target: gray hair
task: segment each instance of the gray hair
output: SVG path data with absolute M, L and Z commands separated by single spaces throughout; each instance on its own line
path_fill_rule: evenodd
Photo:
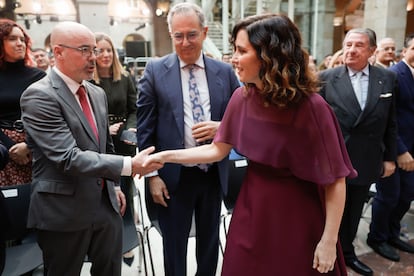
M 376 39 L 376 33 L 372 29 L 366 28 L 356 28 L 348 31 L 344 39 L 344 41 L 347 39 L 350 34 L 355 33 L 366 35 L 368 36 L 369 40 L 369 46 L 371 47 L 375 47 L 377 46 Z
M 172 30 L 172 20 L 175 15 L 180 14 L 180 15 L 184 14 L 188 14 L 195 13 L 199 19 L 200 27 L 205 27 L 205 16 L 201 8 L 197 5 L 193 3 L 187 2 L 182 2 L 184 3 L 179 3 L 173 6 L 169 12 L 167 19 L 168 26 L 170 33 Z

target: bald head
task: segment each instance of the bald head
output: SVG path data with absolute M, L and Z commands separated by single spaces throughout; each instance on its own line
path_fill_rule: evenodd
M 80 83 L 84 80 L 91 79 L 93 75 L 93 71 L 95 67 L 96 55 L 95 57 L 94 50 L 96 47 L 96 41 L 93 32 L 84 25 L 74 22 L 63 22 L 56 25 L 52 31 L 51 36 L 51 43 L 55 59 L 56 67 L 63 73 L 74 80 Z
M 75 22 L 62 22 L 58 24 L 57 24 L 52 31 L 51 36 L 51 44 L 53 45 L 64 44 L 68 43 L 78 36 L 91 36 L 93 37 L 94 35 L 90 29 L 89 29 L 85 26 L 79 23 Z

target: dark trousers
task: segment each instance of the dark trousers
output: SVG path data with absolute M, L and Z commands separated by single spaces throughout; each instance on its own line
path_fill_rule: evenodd
M 379 242 L 383 242 L 393 238 L 398 238 L 400 233 L 400 223 L 403 217 L 410 208 L 411 202 L 414 198 L 414 173 L 398 169 L 394 174 L 389 177 L 380 179 L 376 185 L 377 192 L 372 205 L 372 218 L 370 226 L 370 231 L 368 237 L 374 241 Z
M 215 276 L 218 257 L 220 212 L 221 204 L 221 191 L 219 183 L 218 168 L 214 164 L 207 173 L 196 167 L 182 167 L 180 182 L 177 190 L 170 192 L 170 200 L 167 201 L 168 207 L 166 208 L 159 206 L 159 219 L 163 240 L 165 276 L 182 276 L 186 275 L 187 266 L 186 262 L 187 258 L 187 245 L 192 222 L 193 212 L 195 217 L 196 233 L 196 249 L 197 271 L 196 275 L 201 276 Z
M 70 232 L 38 230 L 38 242 L 43 254 L 44 266 L 48 276 L 79 276 L 86 256 L 92 262 L 91 275 L 96 276 L 121 276 L 122 244 L 122 219 L 120 215 L 114 211 L 109 200 L 107 193 L 102 193 L 101 207 L 95 218 L 91 222 L 90 227 L 82 230 Z
M 363 207 L 368 195 L 370 185 L 354 185 L 346 184 L 346 198 L 344 212 L 341 223 L 340 228 L 339 235 L 342 248 L 345 259 L 355 258 L 356 256 L 353 244 L 352 244 L 356 236 Z

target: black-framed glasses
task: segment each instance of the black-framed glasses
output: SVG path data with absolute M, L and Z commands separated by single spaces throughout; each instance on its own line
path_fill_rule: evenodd
M 88 46 L 75 47 L 62 44 L 58 44 L 58 46 L 71 49 L 76 50 L 82 53 L 82 55 L 86 57 L 90 57 L 93 53 L 95 56 L 99 56 L 101 53 L 101 49 L 96 48 L 92 48 Z
M 182 43 L 184 40 L 185 37 L 189 42 L 195 42 L 199 37 L 201 33 L 202 32 L 196 31 L 191 31 L 186 34 L 180 33 L 179 32 L 172 34 L 172 37 L 174 41 L 178 43 Z

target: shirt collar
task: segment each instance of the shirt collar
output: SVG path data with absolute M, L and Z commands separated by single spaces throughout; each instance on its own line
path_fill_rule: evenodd
M 205 68 L 204 63 L 203 55 L 201 52 L 199 57 L 194 64 L 195 64 L 199 67 L 204 69 Z M 188 65 L 190 64 L 187 64 L 179 58 L 180 66 L 180 68 L 184 68 Z
M 369 64 L 367 64 L 362 70 L 358 71 L 356 71 L 350 68 L 351 67 L 347 67 L 348 69 L 348 73 L 350 77 L 354 76 L 355 74 L 359 72 L 363 72 L 366 76 L 369 76 Z
M 85 80 L 84 82 L 83 80 L 81 84 L 80 84 L 63 73 L 55 66 L 51 69 L 54 70 L 63 80 L 73 94 L 77 94 L 76 93 L 81 85 L 84 85 Z
M 414 68 L 409 65 L 405 58 L 402 59 L 402 60 L 408 67 L 413 75 L 414 77 Z

